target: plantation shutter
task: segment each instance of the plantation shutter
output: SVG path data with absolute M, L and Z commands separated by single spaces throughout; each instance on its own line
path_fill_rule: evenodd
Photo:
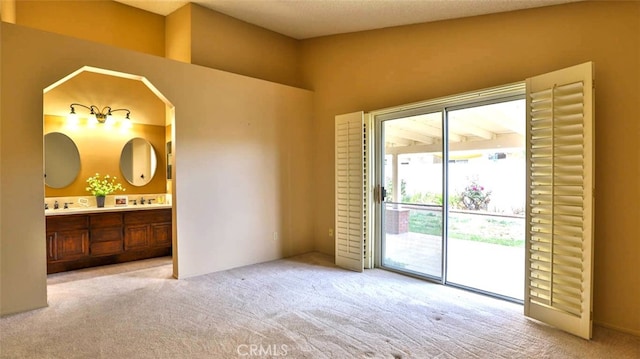
M 527 80 L 527 183 L 529 189 L 527 219 L 525 315 L 587 339 L 591 339 L 592 317 L 592 294 L 594 153 L 593 64 L 589 62 L 584 64 L 542 75 Z
M 365 246 L 368 232 L 368 175 L 366 129 L 366 124 L 363 111 L 354 113 L 336 116 L 335 121 L 335 260 L 337 266 L 356 271 L 363 271 Z

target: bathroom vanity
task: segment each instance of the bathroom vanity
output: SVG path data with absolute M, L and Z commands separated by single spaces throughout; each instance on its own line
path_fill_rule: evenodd
M 79 210 L 46 210 L 46 232 L 47 274 L 89 267 L 171 255 L 172 251 L 172 217 L 170 205 L 149 205 L 134 207 L 95 208 Z

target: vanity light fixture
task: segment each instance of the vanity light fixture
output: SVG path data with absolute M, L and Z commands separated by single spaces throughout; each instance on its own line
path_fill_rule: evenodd
M 97 106 L 93 105 L 88 106 L 77 103 L 72 103 L 70 106 L 70 112 L 68 116 L 70 120 L 76 119 L 77 117 L 74 106 L 77 106 L 85 108 L 90 111 L 89 118 L 91 121 L 95 121 L 99 123 L 108 124 L 113 123 L 113 118 L 112 113 L 119 111 L 126 111 L 125 120 L 126 120 L 125 124 L 129 125 L 131 124 L 130 113 L 131 113 L 129 109 L 113 109 L 109 106 L 105 106 L 101 111 Z

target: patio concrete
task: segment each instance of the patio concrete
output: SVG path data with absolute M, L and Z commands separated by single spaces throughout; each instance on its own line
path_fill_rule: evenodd
M 521 300 L 524 300 L 524 247 L 512 247 L 453 238 L 449 238 L 447 283 L 462 285 Z M 402 234 L 386 234 L 385 259 L 385 264 L 401 270 L 406 270 L 420 274 L 441 277 L 441 237 L 411 232 Z

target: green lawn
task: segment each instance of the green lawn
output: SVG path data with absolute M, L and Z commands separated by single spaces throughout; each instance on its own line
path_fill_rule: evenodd
M 475 241 L 517 247 L 524 246 L 524 218 L 518 218 L 486 216 L 477 214 L 457 213 L 450 213 L 449 228 L 449 238 Z M 409 218 L 409 230 L 413 232 L 441 236 L 442 234 L 442 212 L 422 211 L 411 210 Z

